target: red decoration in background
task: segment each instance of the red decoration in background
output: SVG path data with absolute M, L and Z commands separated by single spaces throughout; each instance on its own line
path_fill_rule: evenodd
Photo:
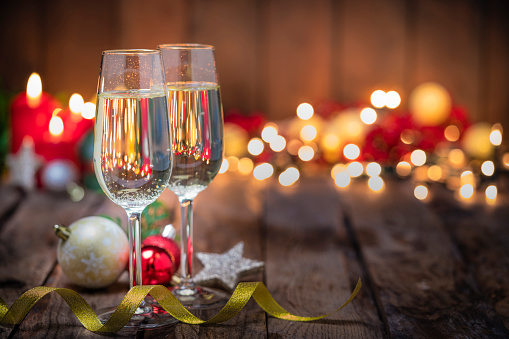
M 267 120 L 263 113 L 259 112 L 252 112 L 248 115 L 244 115 L 238 110 L 230 110 L 225 113 L 224 122 L 227 123 L 232 123 L 237 125 L 247 131 L 250 137 L 258 135 L 261 131 Z
M 57 100 L 49 94 L 45 92 L 42 93 L 38 103 L 34 108 L 30 107 L 27 98 L 26 92 L 22 92 L 14 98 L 11 107 L 11 152 L 16 153 L 19 149 L 22 143 L 23 138 L 27 135 L 31 136 L 34 142 L 36 153 L 41 155 L 44 150 L 43 139 L 44 141 L 44 133 L 49 130 L 49 124 L 53 111 L 60 106 Z
M 160 284 L 165 285 L 169 283 L 180 264 L 180 249 L 174 240 L 164 237 L 161 235 L 154 235 L 146 238 L 142 243 L 141 257 L 142 267 L 142 285 L 151 285 Z

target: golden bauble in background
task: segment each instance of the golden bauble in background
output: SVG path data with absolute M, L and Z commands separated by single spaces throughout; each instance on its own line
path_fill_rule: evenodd
M 452 100 L 448 91 L 440 84 L 432 82 L 427 82 L 416 87 L 412 92 L 409 98 L 409 108 L 415 122 L 423 126 L 436 126 L 445 122 L 450 114 L 452 106 Z
M 486 159 L 490 158 L 493 154 L 494 147 L 490 140 L 490 135 L 493 127 L 489 124 L 484 122 L 480 122 L 473 125 L 468 128 L 464 133 L 462 141 L 463 149 L 470 157 L 480 159 Z

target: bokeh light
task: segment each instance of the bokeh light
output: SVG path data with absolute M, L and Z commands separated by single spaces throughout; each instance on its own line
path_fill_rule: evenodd
M 350 175 L 345 171 L 340 171 L 342 172 L 337 173 L 334 178 L 335 182 L 336 185 L 341 188 L 345 188 L 346 187 L 350 184 L 351 180 Z
M 460 135 L 460 131 L 458 127 L 455 125 L 450 125 L 446 127 L 444 131 L 444 135 L 447 140 L 451 142 L 455 142 L 455 141 L 459 140 Z
M 96 106 L 95 104 L 90 102 L 86 102 L 83 106 L 81 112 L 81 114 L 84 119 L 90 120 L 94 118 L 95 118 Z
M 371 102 L 374 107 L 381 108 L 385 106 L 386 104 L 386 94 L 384 91 L 380 90 L 377 90 L 373 92 L 370 99 L 371 99 Z
M 261 137 L 265 142 L 270 143 L 278 134 L 278 129 L 276 124 L 272 123 L 267 123 L 264 127 L 261 133 Z
M 484 161 L 481 166 L 481 170 L 484 175 L 487 176 L 491 176 L 494 174 L 495 170 L 495 166 L 493 162 L 494 161 L 489 160 L 488 161 Z
M 223 158 L 221 166 L 219 170 L 220 175 L 221 174 L 224 173 L 228 170 L 229 164 L 227 159 L 225 158 Z
M 353 144 L 348 144 L 344 147 L 343 151 L 344 157 L 350 160 L 353 160 L 359 157 L 360 155 L 360 149 L 357 145 Z
M 312 160 L 315 154 L 315 153 L 312 147 L 305 145 L 300 148 L 298 152 L 298 156 L 301 160 L 305 161 L 309 161 Z
M 396 166 L 396 171 L 398 175 L 402 177 L 406 177 L 410 175 L 412 170 L 411 164 L 405 161 L 400 161 Z
M 426 154 L 423 150 L 417 149 L 412 152 L 410 158 L 411 162 L 416 166 L 421 166 L 425 164 L 426 162 Z
M 282 172 L 279 176 L 279 183 L 283 186 L 290 186 L 294 184 L 299 178 L 300 174 L 297 168 L 293 167 L 289 167 L 289 168 Z
M 360 118 L 363 123 L 369 125 L 373 124 L 377 119 L 377 114 L 375 110 L 371 108 L 365 108 L 361 111 L 360 116 Z
M 390 91 L 385 94 L 385 104 L 388 108 L 393 109 L 399 106 L 401 102 L 401 98 L 399 94 L 395 91 Z
M 75 94 L 72 94 L 69 100 L 69 109 L 74 113 L 81 113 L 82 109 L 84 105 L 84 101 L 83 97 L 79 94 L 77 93 L 73 93 Z
M 366 174 L 369 176 L 379 176 L 381 173 L 382 170 L 381 165 L 375 162 L 372 162 L 366 165 Z
M 253 155 L 256 156 L 262 153 L 264 149 L 264 145 L 262 140 L 258 138 L 252 138 L 249 142 L 247 146 L 248 152 Z
M 308 120 L 309 119 L 313 116 L 314 112 L 314 110 L 311 104 L 307 103 L 301 103 L 297 108 L 297 115 L 300 119 L 304 120 Z
M 384 183 L 382 178 L 378 176 L 372 176 L 368 181 L 368 186 L 372 191 L 377 192 L 381 191 L 384 187 Z
M 254 166 L 253 162 L 250 158 L 244 157 L 245 158 L 241 158 L 238 163 L 238 169 L 240 173 L 245 174 L 249 174 L 253 170 L 253 166 Z
M 312 125 L 307 125 L 303 126 L 300 132 L 300 138 L 304 141 L 311 141 L 315 139 L 317 135 L 317 129 Z
M 274 171 L 274 169 L 272 165 L 268 163 L 264 163 L 258 164 L 253 170 L 253 176 L 258 180 L 264 180 L 269 178 L 273 175 Z
M 419 185 L 415 187 L 414 191 L 414 195 L 417 199 L 421 200 L 425 200 L 428 196 L 428 189 L 426 186 L 422 185 Z
M 274 151 L 276 152 L 280 152 L 285 148 L 286 144 L 286 142 L 285 138 L 279 135 L 276 135 L 269 144 L 270 148 Z

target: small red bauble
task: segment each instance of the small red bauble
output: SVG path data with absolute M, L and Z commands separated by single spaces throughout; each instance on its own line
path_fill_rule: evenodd
M 142 285 L 154 285 L 159 284 L 164 285 L 169 283 L 180 264 L 180 249 L 174 240 L 158 235 L 154 235 L 146 238 L 142 243 L 141 255 L 142 273 Z

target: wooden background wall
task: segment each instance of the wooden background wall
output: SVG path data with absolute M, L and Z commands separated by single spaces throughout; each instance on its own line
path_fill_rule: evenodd
M 0 14 L 1 37 L 0 74 L 4 87 L 13 91 L 23 90 L 30 72 L 37 71 L 42 75 L 44 89 L 52 93 L 82 93 L 87 101 L 95 96 L 101 50 L 120 48 L 155 48 L 159 43 L 193 42 L 215 44 L 225 109 L 238 108 L 245 112 L 260 110 L 273 120 L 291 116 L 300 102 L 333 99 L 346 103 L 366 101 L 374 89 L 397 90 L 402 94 L 404 107 L 410 90 L 424 81 L 438 81 L 450 90 L 456 103 L 467 108 L 473 120 L 500 121 L 509 129 L 509 98 L 507 85 L 509 77 L 509 11 L 505 0 L 267 0 L 39 0 L 16 0 L 2 3 Z

